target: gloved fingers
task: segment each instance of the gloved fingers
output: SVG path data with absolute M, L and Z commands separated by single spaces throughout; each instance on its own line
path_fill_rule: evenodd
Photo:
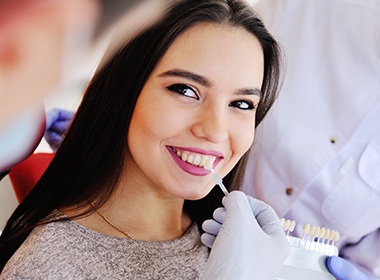
M 54 109 L 50 109 L 46 114 L 45 123 L 46 121 L 46 130 L 48 130 L 53 122 L 58 118 L 59 113 L 59 109 L 55 108 Z
M 202 242 L 212 248 L 206 267 L 203 279 L 274 279 L 290 250 L 290 246 L 283 231 L 281 236 L 269 236 L 262 230 L 253 213 L 253 210 L 246 195 L 240 191 L 232 191 L 224 198 L 222 202 L 226 210 L 226 214 L 219 231 L 217 235 L 206 233 L 203 237 Z M 260 214 L 260 210 L 255 212 Z M 263 204 L 255 202 L 262 206 Z M 255 203 L 253 206 L 257 207 Z
M 201 235 L 201 240 L 204 244 L 210 248 L 212 248 L 212 246 L 214 242 L 216 237 L 219 232 L 222 225 L 219 222 L 212 219 L 207 219 L 209 220 L 205 220 L 202 224 L 202 229 L 206 232 Z
M 235 219 L 239 218 L 242 221 L 236 221 L 239 222 L 246 223 L 247 221 L 251 221 L 259 227 L 259 225 L 257 222 L 251 207 L 247 198 L 247 195 L 240 191 L 233 191 L 223 198 L 222 202 L 225 207 L 227 212 L 226 216 L 234 216 Z
M 57 120 L 66 120 L 71 121 L 73 118 L 75 114 L 73 111 L 66 110 L 62 109 L 59 109 L 58 116 Z
M 54 109 L 50 109 L 46 114 L 46 121 L 45 119 L 46 125 L 46 130 L 50 129 L 50 128 L 54 122 L 59 121 L 66 120 L 70 121 L 74 116 L 75 113 L 72 111 L 70 111 L 62 109 L 56 108 L 52 108 Z
M 342 258 L 334 256 L 327 258 L 327 267 L 330 272 L 337 278 L 341 280 L 370 280 L 371 278 L 367 275 L 365 274 L 349 262 L 346 260 Z
M 212 248 L 213 245 L 216 238 L 216 236 L 211 234 L 205 233 L 204 232 L 201 236 L 201 240 L 203 244 L 210 248 Z
M 265 210 L 266 208 L 270 207 L 269 205 L 260 200 L 247 195 L 247 199 L 248 201 L 251 206 L 252 211 L 255 217 L 261 212 Z
M 223 222 L 226 216 L 226 209 L 224 207 L 220 207 L 216 209 L 213 214 L 213 218 L 220 223 L 224 223 Z
M 44 137 L 46 141 L 49 145 L 53 151 L 56 151 L 63 139 L 61 135 L 54 132 L 45 132 Z
M 234 240 L 241 237 L 241 233 L 242 231 L 250 238 L 256 237 L 259 238 L 265 234 L 258 223 L 252 212 L 252 210 L 247 198 L 246 194 L 240 191 L 233 191 L 223 198 L 222 202 L 226 209 L 226 214 L 221 231 L 221 233 L 224 228 L 229 230 L 224 232 L 227 238 Z
M 53 131 L 60 134 L 64 134 L 66 132 L 71 121 L 69 120 L 65 120 L 67 121 L 59 121 L 53 122 L 49 129 L 47 130 L 52 131 Z
M 279 218 L 274 210 L 274 209 L 264 202 L 249 196 L 247 196 L 248 201 L 251 206 L 254 217 L 255 216 L 258 223 L 266 234 L 273 235 L 281 234 L 282 236 L 284 233 Z
M 225 208 L 226 208 L 228 213 L 229 212 L 234 211 L 241 212 L 242 209 L 246 209 L 247 207 L 251 208 L 251 207 L 248 202 L 247 195 L 244 193 L 240 191 L 232 191 L 226 196 L 222 199 L 222 203 Z M 252 214 L 252 210 L 248 212 Z
M 48 131 L 50 132 L 45 132 L 44 137 L 45 139 L 49 144 L 58 142 L 58 143 L 62 141 L 62 135 L 57 133 L 53 131 Z
M 205 220 L 202 225 L 202 229 L 207 233 L 212 234 L 216 236 L 219 232 L 222 225 L 216 221 L 211 219 L 207 220 Z

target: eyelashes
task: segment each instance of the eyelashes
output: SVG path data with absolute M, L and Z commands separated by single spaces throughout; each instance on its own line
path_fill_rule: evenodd
M 234 101 L 229 104 L 230 107 L 235 107 L 242 110 L 255 110 L 257 106 L 258 105 L 253 104 L 253 102 L 249 100 L 236 100 L 238 101 Z
M 172 84 L 174 85 L 170 85 L 167 89 L 176 93 L 182 95 L 186 97 L 193 98 L 199 100 L 199 97 L 196 92 L 193 88 L 185 84 Z
M 185 84 L 177 83 L 179 84 L 173 84 L 167 87 L 168 90 L 185 97 L 192 98 L 198 100 L 200 99 L 198 93 L 197 95 L 197 90 L 190 86 Z M 229 103 L 228 107 L 234 107 L 240 110 L 247 111 L 256 110 L 257 106 L 254 102 L 249 99 L 238 99 L 240 100 L 235 100 Z

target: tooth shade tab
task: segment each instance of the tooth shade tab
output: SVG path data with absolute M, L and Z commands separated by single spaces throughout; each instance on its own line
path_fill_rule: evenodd
M 294 231 L 296 224 L 296 223 L 293 219 L 290 223 L 289 227 L 289 231 L 292 232 Z
M 310 224 L 305 224 L 303 228 L 303 233 L 307 235 L 310 233 Z
M 282 227 L 285 232 L 286 232 L 287 236 L 289 236 L 289 233 L 293 232 L 295 228 L 296 224 L 297 223 L 293 220 L 286 220 L 283 218 L 281 218 L 280 221 Z
M 201 157 L 201 161 L 199 165 L 201 166 L 205 166 L 206 162 L 208 158 L 206 157 Z
M 215 158 L 210 158 L 211 157 L 207 158 L 207 159 L 204 166 L 207 170 L 209 170 L 213 169 L 213 164 L 215 160 Z
M 310 227 L 310 232 L 308 233 L 312 236 L 314 236 L 316 231 L 316 226 L 314 225 Z
M 286 220 L 283 226 L 283 230 L 288 231 L 289 229 L 290 223 L 291 221 L 290 220 Z
M 339 240 L 340 239 L 340 235 L 339 232 L 335 231 L 334 237 L 333 241 L 335 242 Z

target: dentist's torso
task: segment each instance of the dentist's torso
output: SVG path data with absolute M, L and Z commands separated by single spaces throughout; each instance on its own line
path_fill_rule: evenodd
M 302 234 L 302 226 L 305 222 L 338 230 L 343 237 L 337 245 L 344 245 L 361 241 L 356 247 L 346 250 L 357 250 L 353 255 L 353 259 L 367 258 L 368 267 L 380 267 L 380 257 L 374 254 L 364 257 L 364 252 L 374 250 L 380 251 L 380 241 L 375 236 L 380 226 L 380 10 L 380 0 L 272 0 L 268 1 L 262 0 L 257 7 L 267 26 L 279 41 L 285 51 L 285 79 L 277 103 L 274 108 L 257 130 L 243 186 L 244 191 L 267 202 L 274 207 L 279 215 L 295 220 L 299 223 L 298 234 Z

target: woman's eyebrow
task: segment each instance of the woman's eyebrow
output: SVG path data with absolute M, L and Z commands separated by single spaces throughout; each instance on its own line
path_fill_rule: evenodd
M 260 89 L 256 88 L 243 88 L 238 90 L 234 93 L 237 95 L 255 95 L 261 98 L 262 97 L 262 93 Z
M 192 72 L 180 69 L 173 69 L 168 71 L 167 71 L 160 74 L 159 77 L 180 77 L 192 80 L 193 81 L 207 87 L 211 87 L 212 83 L 205 77 L 201 75 L 193 73 Z M 237 95 L 256 95 L 261 98 L 262 97 L 262 93 L 260 89 L 256 88 L 243 88 L 238 90 L 234 93 Z
M 159 77 L 165 77 L 169 76 L 176 77 L 181 77 L 189 79 L 195 82 L 207 87 L 211 87 L 212 85 L 212 83 L 205 77 L 188 71 L 179 69 L 173 69 L 171 70 L 170 70 L 160 74 Z

